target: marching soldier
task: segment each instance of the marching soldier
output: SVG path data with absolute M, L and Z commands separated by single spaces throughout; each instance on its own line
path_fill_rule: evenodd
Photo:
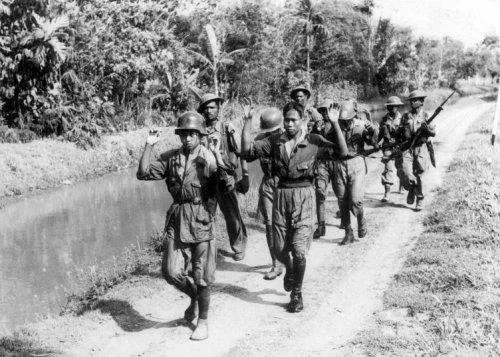
M 420 211 L 422 207 L 424 197 L 423 190 L 424 192 L 423 174 L 428 168 L 428 157 L 431 153 L 428 151 L 428 147 L 431 143 L 428 138 L 436 135 L 434 125 L 427 125 L 428 114 L 423 111 L 423 104 L 426 96 L 424 92 L 420 90 L 416 90 L 411 92 L 408 98 L 410 105 L 410 111 L 404 114 L 401 121 L 400 134 L 405 141 L 413 140 L 415 134 L 420 128 L 420 134 L 412 147 L 403 152 L 402 164 L 403 182 L 403 186 L 408 191 L 407 204 L 412 205 L 416 201 L 415 210 Z M 434 158 L 430 157 L 431 161 Z
M 307 119 L 302 105 L 295 102 L 290 102 L 283 108 L 284 122 L 284 132 L 278 132 L 259 140 L 252 141 L 250 136 L 251 128 L 251 120 L 250 109 L 245 110 L 245 123 L 242 135 L 242 155 L 248 159 L 265 158 L 271 160 L 272 172 L 278 179 L 278 184 L 274 195 L 272 224 L 273 228 L 273 247 L 276 258 L 285 265 L 284 289 L 291 292 L 291 298 L 287 308 L 289 312 L 298 312 L 303 309 L 302 292 L 302 286 L 306 265 L 306 256 L 312 235 L 313 219 L 313 192 L 312 183 L 314 176 L 314 165 L 317 157 L 329 148 L 338 147 L 338 153 L 331 152 L 331 155 L 343 155 L 348 152 L 336 118 L 331 117 L 333 129 L 337 134 L 336 145 L 317 135 L 307 133 L 305 124 Z
M 327 194 L 327 189 L 329 184 L 333 179 L 333 162 L 329 156 L 330 155 L 325 155 L 317 158 L 315 172 L 315 188 L 316 210 L 318 226 L 313 235 L 313 239 L 318 239 L 325 235 L 325 202 Z M 328 118 L 328 112 L 331 107 L 331 103 L 327 102 L 322 102 L 317 108 L 318 112 L 322 115 L 322 119 L 315 122 L 311 132 L 322 136 L 328 140 L 334 141 L 335 132 L 330 133 L 331 127 Z
M 223 102 L 222 98 L 213 94 L 206 94 L 202 98 L 197 111 L 204 116 L 207 128 L 207 139 L 209 144 L 212 141 L 220 142 L 221 154 L 223 158 L 226 170 L 236 178 L 236 170 L 238 166 L 238 158 L 236 154 L 238 150 L 239 139 L 234 137 L 234 130 L 228 130 L 229 126 L 224 127 L 223 123 L 219 119 L 219 115 L 220 107 Z M 246 228 L 242 219 L 235 190 L 225 193 L 217 189 L 216 192 L 218 203 L 225 220 L 231 247 L 234 252 L 234 260 L 238 261 L 244 258 L 247 240 L 247 235 Z M 241 159 L 242 169 L 242 179 L 239 186 L 244 182 L 244 187 L 243 191 L 247 191 L 249 186 L 248 171 L 246 162 Z
M 362 155 L 365 142 L 373 146 L 377 146 L 378 136 L 378 128 L 370 122 L 366 120 L 357 119 L 357 103 L 352 100 L 344 102 L 340 109 L 339 122 L 341 130 L 347 144 L 348 152 L 346 157 L 334 162 L 334 189 L 339 201 L 341 216 L 341 223 L 345 230 L 345 236 L 340 244 L 343 245 L 351 243 L 355 241 L 353 231 L 351 227 L 351 222 L 350 211 L 357 218 L 358 226 L 358 237 L 362 238 L 367 235 L 366 221 L 364 214 L 363 207 L 365 180 L 367 169 L 365 159 Z
M 399 127 L 401 123 L 401 115 L 399 111 L 400 107 L 404 106 L 398 96 L 392 96 L 388 98 L 386 105 L 387 113 L 382 119 L 380 125 L 379 140 L 379 144 L 385 146 L 396 143 Z M 382 172 L 381 181 L 385 191 L 382 202 L 387 202 L 390 197 L 391 187 L 394 184 L 396 173 L 401 182 L 402 158 L 402 154 L 398 148 L 392 148 L 383 151 L 382 163 L 384 163 L 384 171 Z
M 304 112 L 306 120 L 305 124 L 306 124 L 309 131 L 310 131 L 315 122 L 324 120 L 315 108 L 309 105 L 309 100 L 311 96 L 310 90 L 305 87 L 299 86 L 292 89 L 290 93 L 290 96 L 292 100 L 301 105 L 305 108 Z
M 213 239 L 212 228 L 216 207 L 216 199 L 214 185 L 221 186 L 223 190 L 234 185 L 234 178 L 225 172 L 225 165 L 218 146 L 220 142 L 211 144 L 210 150 L 201 145 L 202 136 L 207 134 L 203 117 L 195 112 L 187 112 L 179 117 L 177 128 L 174 132 L 181 137 L 182 147 L 164 153 L 156 160 L 151 159 L 154 144 L 158 141 L 158 135 L 150 133 L 146 141 L 146 145 L 140 161 L 137 176 L 139 180 L 165 180 L 173 202 L 167 213 L 164 232 L 165 246 L 162 262 L 162 274 L 166 280 L 191 298 L 191 302 L 184 315 L 185 319 L 191 323 L 199 309 L 197 326 L 190 338 L 195 341 L 208 338 L 208 327 L 207 320 L 210 298 L 209 286 L 214 280 L 216 257 L 216 247 Z
M 272 265 L 271 270 L 264 275 L 264 279 L 268 280 L 272 280 L 281 275 L 283 269 L 281 263 L 277 260 L 273 246 L 272 217 L 273 199 L 275 190 L 278 183 L 278 178 L 273 173 L 271 159 L 268 157 L 260 157 L 260 163 L 263 174 L 263 177 L 259 189 L 259 199 L 258 208 L 261 215 L 263 217 L 266 228 L 266 238 L 272 261 Z M 261 132 L 253 139 L 257 141 L 265 139 L 272 135 L 280 133 L 283 121 L 283 117 L 281 111 L 276 108 L 267 108 L 262 111 L 260 118 L 260 128 Z

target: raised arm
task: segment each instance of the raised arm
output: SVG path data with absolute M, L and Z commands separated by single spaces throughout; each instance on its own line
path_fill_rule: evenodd
M 328 112 L 328 119 L 332 127 L 330 132 L 333 132 L 337 145 L 339 152 L 337 153 L 341 156 L 345 156 L 348 154 L 348 150 L 344 135 L 343 135 L 340 127 L 338 121 L 340 112 L 335 109 L 329 107 Z
M 151 158 L 154 146 L 158 140 L 158 133 L 154 132 L 150 132 L 146 140 L 146 144 L 139 162 L 138 170 L 136 175 L 139 180 L 160 180 L 165 178 L 165 164 L 161 161 L 156 161 L 152 162 Z

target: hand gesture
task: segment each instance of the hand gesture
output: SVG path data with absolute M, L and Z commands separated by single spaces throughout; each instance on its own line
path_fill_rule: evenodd
M 251 99 L 245 98 L 243 100 L 243 104 L 241 104 L 243 110 L 244 116 L 244 120 L 247 121 L 252 119 L 253 115 L 253 107 L 252 109 L 253 104 Z
M 338 123 L 340 111 L 330 106 L 327 111 L 328 119 L 332 124 L 337 123 Z
M 159 134 L 158 130 L 150 129 L 149 132 L 148 136 L 146 140 L 146 144 L 151 145 L 153 145 L 157 143 L 159 139 Z
M 220 152 L 220 140 L 217 138 L 209 138 L 208 141 L 209 150 L 215 154 Z

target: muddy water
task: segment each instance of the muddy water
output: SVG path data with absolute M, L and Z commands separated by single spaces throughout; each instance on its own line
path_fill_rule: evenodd
M 125 247 L 143 241 L 153 230 L 162 228 L 165 211 L 169 207 L 171 200 L 164 182 L 140 182 L 135 177 L 135 169 L 133 169 L 38 195 L 9 205 L 0 211 L 0 334 L 17 325 L 36 320 L 37 317 L 48 312 L 57 313 L 64 298 L 64 290 L 69 284 L 75 269 L 86 267 L 121 253 Z

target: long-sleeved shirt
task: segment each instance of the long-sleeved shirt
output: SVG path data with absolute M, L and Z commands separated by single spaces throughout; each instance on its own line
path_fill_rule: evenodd
M 383 117 L 380 123 L 379 141 L 383 140 L 382 144 L 389 144 L 394 143 L 397 139 L 398 131 L 401 124 L 402 115 L 398 112 L 395 113 L 397 114 L 393 117 L 388 113 Z
M 249 152 L 243 155 L 244 158 L 250 160 L 258 158 L 266 158 L 270 159 L 271 163 L 272 176 L 277 176 L 279 179 L 279 186 L 285 186 L 297 187 L 311 184 L 314 177 L 314 165 L 318 156 L 327 155 L 333 156 L 335 152 L 328 150 L 335 145 L 319 135 L 313 134 L 306 134 L 303 140 L 297 143 L 289 156 L 285 145 L 289 140 L 286 134 L 278 132 L 259 140 L 254 140 L 250 148 Z
M 361 120 L 356 118 L 349 127 L 341 129 L 347 145 L 348 153 L 347 157 L 354 156 L 362 152 L 363 152 L 365 143 L 372 145 L 377 144 L 375 142 L 378 138 L 378 129 L 375 125 L 370 122 L 365 120 Z
M 202 145 L 198 145 L 191 153 L 187 154 L 181 149 L 174 149 L 161 154 L 159 158 L 150 163 L 145 172 L 137 171 L 138 180 L 165 180 L 169 191 L 173 199 L 173 203 L 167 213 L 167 224 L 170 219 L 175 219 L 179 228 L 176 232 L 176 238 L 185 243 L 195 243 L 213 239 L 211 230 L 216 208 L 216 202 L 214 185 L 218 184 L 225 179 L 227 175 L 223 169 L 218 169 L 214 155 Z
M 415 135 L 424 122 L 426 122 L 429 116 L 427 112 L 421 111 L 420 113 L 416 114 L 409 112 L 403 114 L 400 127 L 401 135 L 407 139 Z M 415 144 L 415 146 L 419 146 L 425 143 L 429 136 L 435 136 L 435 125 L 431 124 L 427 126 L 427 132 L 422 134 Z
M 208 134 L 202 141 L 206 148 L 208 145 L 208 140 L 219 140 L 221 144 L 220 147 L 221 154 L 223 159 L 226 171 L 232 175 L 236 177 L 236 171 L 239 165 L 239 161 L 236 152 L 235 148 L 232 148 L 226 130 L 225 125 L 220 121 L 216 121 L 212 126 L 207 126 L 207 130 Z M 239 141 L 238 137 L 234 132 L 235 138 L 235 145 L 238 145 Z

